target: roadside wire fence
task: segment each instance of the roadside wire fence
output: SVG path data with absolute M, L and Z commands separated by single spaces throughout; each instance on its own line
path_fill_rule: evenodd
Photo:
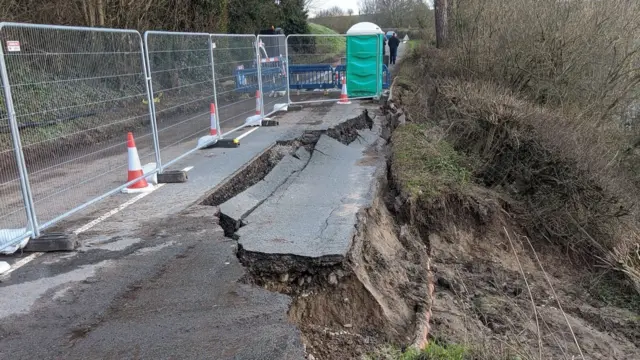
M 256 114 L 256 94 L 259 88 L 256 47 L 256 36 L 252 35 L 218 34 L 211 34 L 215 77 L 216 96 L 218 115 L 223 134 L 229 134 L 243 127 L 247 118 Z
M 263 115 L 268 116 L 283 109 L 288 103 L 289 90 L 287 72 L 287 59 L 286 55 L 287 49 L 285 35 L 258 35 L 258 56 L 260 60 L 260 65 L 259 69 L 261 84 L 263 90 L 262 103 Z
M 367 84 L 370 89 L 373 85 L 374 91 L 362 96 L 358 90 L 351 87 L 347 89 L 350 100 L 366 99 L 381 93 L 384 85 L 389 86 L 390 79 L 388 70 L 379 59 L 378 55 L 382 54 L 381 44 L 369 46 L 360 46 L 354 42 L 352 51 L 347 57 L 347 43 L 352 35 L 330 34 L 293 34 L 287 36 L 286 42 L 288 62 L 289 85 L 290 89 L 289 104 L 296 104 L 334 102 L 339 100 L 344 79 L 353 83 L 354 79 L 364 75 L 370 79 L 384 79 L 380 84 Z M 375 71 L 371 71 L 372 67 L 367 64 L 366 68 L 357 63 L 363 60 L 369 63 L 375 58 Z M 348 72 L 354 77 L 349 80 Z
M 0 253 L 8 246 L 20 241 L 29 236 L 31 231 L 28 211 L 29 207 L 24 203 L 28 196 L 23 191 L 28 188 L 23 185 L 21 181 L 24 177 L 21 159 L 17 156 L 21 155 L 14 149 L 20 147 L 15 145 L 15 141 L 19 141 L 19 137 L 12 134 L 17 134 L 17 127 L 12 127 L 8 115 L 4 91 L 4 85 L 3 87 L 0 129 L 0 238 Z M 10 252 L 14 251 L 11 247 Z
M 133 131 L 143 159 L 151 161 L 155 158 L 148 105 L 143 104 L 147 97 L 142 41 L 139 33 L 134 30 L 126 30 L 4 23 L 0 29 L 7 75 L 7 85 L 11 93 L 15 119 L 22 145 L 22 151 L 30 181 L 36 224 L 42 230 L 61 219 L 121 189 L 126 181 L 127 162 L 123 160 L 127 131 Z
M 211 109 L 216 109 L 217 136 L 222 137 L 253 123 L 246 121 L 271 115 L 290 103 L 290 86 L 302 92 L 320 83 L 320 92 L 311 92 L 311 98 L 297 97 L 298 102 L 335 101 L 340 96 L 341 76 L 357 68 L 345 62 L 347 35 L 243 35 L 149 31 L 142 35 L 134 30 L 9 23 L 0 23 L 0 70 L 3 86 L 0 108 L 0 252 L 15 245 L 27 236 L 38 237 L 41 231 L 140 180 L 128 181 L 127 134 L 132 131 L 146 178 L 157 173 L 198 149 L 198 138 L 211 133 Z M 350 49 L 350 59 L 369 59 L 366 78 L 376 75 L 371 58 L 382 49 L 365 40 L 356 52 Z M 368 84 L 368 97 L 381 92 Z
M 156 31 L 147 31 L 144 36 L 149 72 L 151 80 L 150 90 L 153 98 L 153 108 L 152 113 L 156 124 L 160 151 L 160 170 L 196 150 L 198 138 L 209 134 L 211 125 L 210 114 L 211 104 L 215 104 L 212 57 L 211 52 L 212 47 L 210 35 L 206 33 L 183 33 Z
M 339 76 L 344 75 L 344 66 L 346 62 L 346 36 L 342 35 L 289 35 L 287 39 L 288 63 L 290 77 L 291 101 L 298 103 L 325 101 L 335 101 L 340 98 L 341 84 Z

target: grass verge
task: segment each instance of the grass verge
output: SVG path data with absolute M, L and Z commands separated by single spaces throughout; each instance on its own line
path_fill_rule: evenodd
M 432 197 L 440 195 L 446 189 L 453 188 L 462 189 L 470 180 L 470 173 L 465 164 L 466 159 L 460 154 L 445 140 L 438 138 L 438 134 L 424 124 L 408 124 L 397 129 L 392 136 L 392 173 L 395 174 L 397 183 L 412 196 L 419 197 Z

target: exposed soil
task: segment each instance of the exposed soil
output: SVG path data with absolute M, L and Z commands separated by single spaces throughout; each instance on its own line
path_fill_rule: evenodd
M 475 171 L 467 186 L 442 187 L 429 196 L 409 193 L 398 182 L 394 208 L 397 212 L 397 221 L 409 223 L 418 233 L 429 249 L 429 256 L 435 281 L 430 334 L 430 342 L 463 344 L 477 359 L 574 359 L 635 359 L 640 357 L 639 338 L 640 300 L 631 283 L 614 271 L 595 270 L 560 241 L 546 241 L 539 230 L 540 219 L 531 222 L 531 204 L 524 195 L 541 194 L 534 200 L 548 207 L 566 193 L 569 184 L 579 184 L 583 192 L 564 202 L 577 201 L 586 209 L 590 209 L 585 194 L 602 198 L 602 190 L 588 183 L 588 179 L 578 177 L 572 164 L 562 160 L 546 161 L 551 155 L 538 148 L 536 141 L 526 142 L 521 136 L 517 147 L 504 140 L 517 133 L 507 127 L 491 132 L 491 136 L 475 139 L 471 125 L 457 119 L 452 125 L 444 121 L 421 134 L 436 148 L 438 143 L 451 138 L 457 127 L 466 127 L 455 147 L 470 156 L 482 159 L 482 169 L 494 171 Z M 529 162 L 530 173 L 540 168 L 566 181 L 555 183 L 531 176 L 517 165 Z M 392 122 L 400 127 L 409 116 L 398 121 L 404 112 L 391 105 Z M 528 178 L 524 189 L 518 178 Z M 580 210 L 588 217 L 595 210 Z M 478 164 L 471 161 L 469 166 L 477 170 Z M 541 196 L 548 193 L 546 202 Z M 609 293 L 609 301 L 602 293 Z M 493 150 L 501 156 L 492 156 Z M 602 276 L 610 277 L 602 282 Z
M 380 192 L 371 208 L 361 212 L 353 245 L 346 262 L 332 267 L 310 267 L 304 272 L 293 271 L 278 275 L 250 271 L 251 276 L 247 281 L 270 290 L 290 295 L 293 299 L 289 312 L 289 318 L 302 332 L 308 353 L 316 359 L 357 359 L 387 343 L 409 345 L 423 340 L 423 328 L 415 323 L 422 324 L 431 303 L 429 285 L 429 266 L 426 246 L 405 227 L 398 227 L 384 201 L 386 197 L 384 192 Z M 381 181 L 380 191 L 386 190 L 386 181 Z

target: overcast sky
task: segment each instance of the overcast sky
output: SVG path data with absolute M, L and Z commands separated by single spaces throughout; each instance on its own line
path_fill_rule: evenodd
M 327 9 L 335 6 L 339 6 L 341 8 L 345 11 L 350 8 L 354 10 L 354 14 L 358 14 L 358 0 L 327 0 L 323 1 L 316 1 L 316 7 L 319 9 Z
M 323 9 L 327 9 L 335 6 L 339 6 L 341 8 L 346 12 L 349 8 L 354 10 L 354 14 L 358 14 L 358 0 L 314 0 L 314 9 L 311 10 L 310 15 L 314 15 L 314 10 Z M 432 1 L 430 0 L 426 2 L 431 9 Z

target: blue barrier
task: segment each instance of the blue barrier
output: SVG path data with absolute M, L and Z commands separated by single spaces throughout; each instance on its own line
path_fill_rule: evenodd
M 290 79 L 289 84 L 290 89 L 300 90 L 301 89 L 309 90 L 316 89 L 329 89 L 335 87 L 335 82 L 333 76 L 333 69 L 330 64 L 317 64 L 313 65 L 289 65 L 289 75 Z
M 293 90 L 336 89 L 342 88 L 342 79 L 346 72 L 346 65 L 338 65 L 334 68 L 329 64 L 312 64 L 310 65 L 289 65 L 289 77 L 285 75 L 281 66 L 271 67 L 263 67 L 261 71 L 263 78 L 272 76 L 272 80 L 265 82 L 263 79 L 263 91 L 281 91 L 285 86 L 289 78 L 289 88 Z M 252 93 L 258 90 L 257 71 L 256 67 L 247 69 L 238 69 L 234 71 L 236 82 L 236 92 L 245 93 Z M 387 66 L 383 64 L 383 89 L 388 89 L 390 85 L 391 75 Z

